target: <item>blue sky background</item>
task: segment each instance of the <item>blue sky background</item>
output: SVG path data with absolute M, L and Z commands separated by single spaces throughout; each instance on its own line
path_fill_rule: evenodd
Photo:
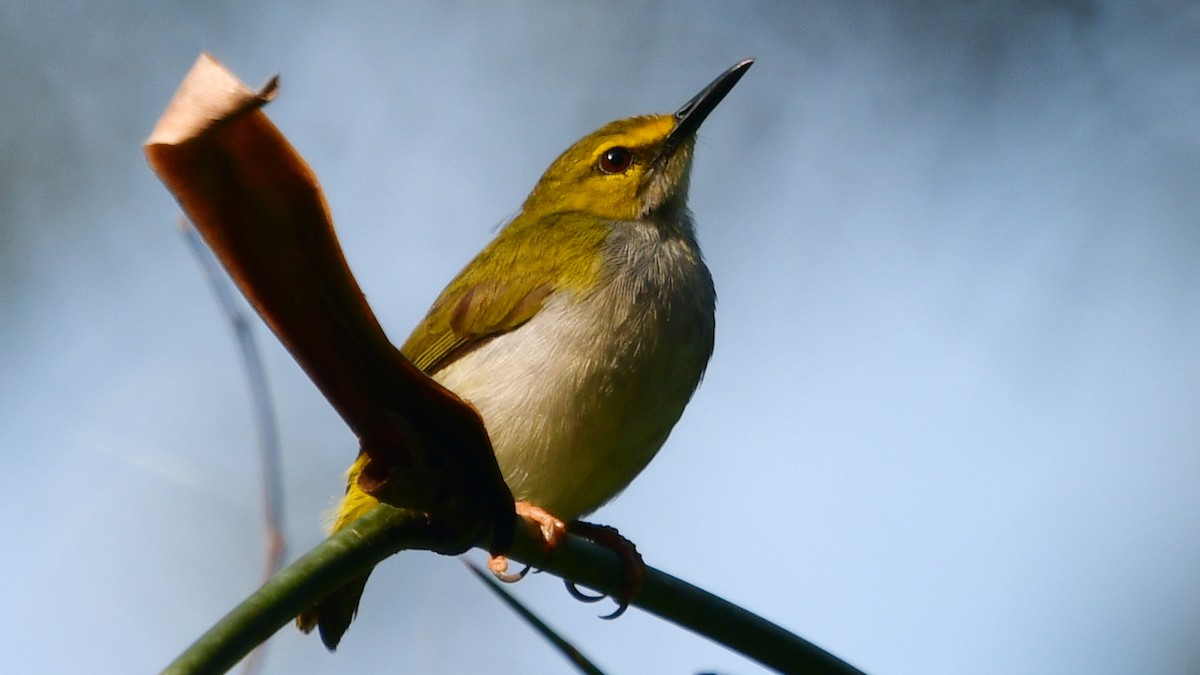
M 594 516 L 634 538 L 650 563 L 742 604 L 875 673 L 1183 673 L 1200 671 L 1200 226 L 1200 7 L 1190 2 L 700 3 L 474 4 L 142 2 L 7 3 L 0 12 L 0 174 L 0 586 L 0 672 L 155 672 L 257 585 L 263 551 L 253 427 L 236 349 L 205 282 L 175 230 L 176 206 L 142 160 L 140 144 L 199 51 L 208 49 L 254 86 L 281 71 L 282 95 L 267 110 L 320 175 L 349 261 L 387 331 L 400 342 L 439 290 L 519 205 L 546 165 L 574 140 L 615 117 L 673 110 L 723 69 L 746 55 L 760 60 L 703 127 L 690 200 L 720 296 L 717 345 L 707 378 L 663 452 L 624 495 Z M 557 672 L 566 666 L 454 561 L 416 552 L 387 561 L 371 580 L 358 620 L 335 655 L 289 628 L 272 641 L 266 672 Z M 259 327 L 285 444 L 286 526 L 294 556 L 320 541 L 319 521 L 356 450 L 353 438 L 284 351 Z M 603 666 L 617 672 L 756 672 L 752 663 L 637 611 L 611 623 L 567 597 L 555 579 L 532 576 L 513 590 Z

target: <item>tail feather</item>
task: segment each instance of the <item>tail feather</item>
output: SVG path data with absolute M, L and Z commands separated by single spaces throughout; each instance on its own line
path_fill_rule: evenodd
M 306 634 L 317 628 L 323 644 L 332 652 L 336 649 L 342 637 L 355 617 L 359 603 L 369 576 L 369 572 L 348 583 L 297 616 L 296 621 L 297 627 Z
M 330 651 L 334 651 L 357 613 L 358 606 L 370 573 L 369 571 L 355 578 L 299 614 L 296 618 L 296 626 L 306 634 L 317 628 L 323 643 Z M 347 477 L 347 491 L 334 520 L 330 534 L 337 532 L 375 507 L 379 503 L 357 487 L 357 478 L 365 464 L 366 456 L 361 454 L 349 471 Z

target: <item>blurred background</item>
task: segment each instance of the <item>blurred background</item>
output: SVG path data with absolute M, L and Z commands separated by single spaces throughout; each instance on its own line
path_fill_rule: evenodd
M 17 2 L 0 7 L 0 531 L 1 670 L 9 672 L 155 672 L 258 585 L 263 546 L 253 422 L 237 350 L 211 293 L 176 229 L 177 205 L 145 165 L 139 146 L 200 51 L 209 50 L 254 87 L 282 72 L 281 96 L 266 109 L 321 177 L 348 260 L 390 336 L 401 342 L 441 288 L 516 210 L 549 161 L 579 137 L 615 117 L 673 110 L 740 57 L 759 61 L 703 127 L 690 199 L 720 296 L 717 348 L 706 379 L 661 455 L 622 497 L 593 516 L 635 539 L 649 562 L 772 619 L 872 673 L 1200 673 L 1200 40 L 1200 6 L 1193 2 L 880 2 L 709 4 L 387 3 L 332 9 L 316 2 Z M 567 666 L 455 561 L 417 552 L 388 560 L 372 577 L 357 621 L 335 655 L 288 627 L 271 642 L 265 672 L 566 672 Z M 272 336 L 258 326 L 284 440 L 287 532 L 294 557 L 321 540 L 320 523 L 356 450 L 354 439 Z M 614 623 L 594 618 L 608 608 L 573 602 L 554 578 L 532 576 L 512 589 L 603 667 L 619 672 L 757 672 L 755 664 L 635 610 Z

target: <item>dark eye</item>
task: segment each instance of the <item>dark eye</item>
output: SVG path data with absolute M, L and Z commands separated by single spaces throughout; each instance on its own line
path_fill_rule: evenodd
M 626 172 L 632 163 L 633 157 L 632 152 L 626 148 L 617 146 L 607 150 L 601 154 L 597 166 L 603 172 L 609 174 L 616 174 Z

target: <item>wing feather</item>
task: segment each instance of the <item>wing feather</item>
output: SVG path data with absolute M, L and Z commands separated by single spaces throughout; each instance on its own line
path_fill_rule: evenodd
M 421 369 L 432 374 L 471 349 L 496 336 L 515 329 L 532 319 L 543 307 L 546 300 L 556 291 L 587 288 L 594 284 L 602 263 L 601 247 L 611 227 L 609 223 L 578 213 L 560 213 L 542 217 L 538 222 L 530 222 L 528 214 L 519 215 L 446 288 L 400 350 Z

